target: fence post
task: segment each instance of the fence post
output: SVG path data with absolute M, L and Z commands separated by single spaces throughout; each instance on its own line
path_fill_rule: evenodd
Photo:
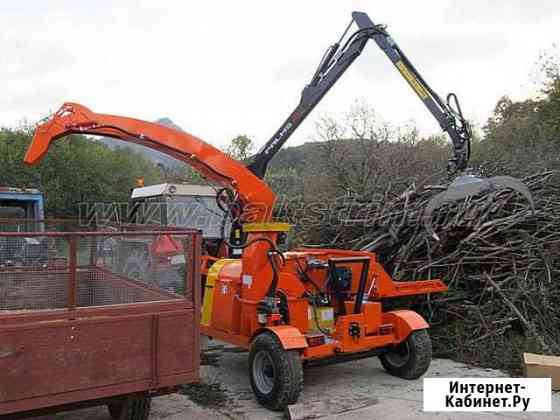
M 190 279 L 192 290 L 192 301 L 193 307 L 197 316 L 200 316 L 201 286 L 201 256 L 202 234 L 199 232 L 191 233 L 191 245 L 190 256 L 192 260 L 190 274 L 191 272 Z
M 68 309 L 71 311 L 75 310 L 77 305 L 77 276 L 77 239 L 75 235 L 69 236 L 69 243 L 70 247 L 69 254 L 69 272 L 68 295 Z
M 194 349 L 200 349 L 200 334 L 198 328 L 201 318 L 201 290 L 202 286 L 201 281 L 201 260 L 202 238 L 202 233 L 198 231 L 196 232 L 191 232 L 191 248 L 189 253 L 192 261 L 191 266 L 189 270 L 192 290 L 192 297 L 193 317 L 196 327 L 194 337 Z M 199 366 L 200 362 L 200 352 L 195 350 L 194 359 L 194 366 Z

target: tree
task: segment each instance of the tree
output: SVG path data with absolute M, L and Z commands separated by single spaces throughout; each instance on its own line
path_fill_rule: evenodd
M 254 146 L 252 139 L 245 135 L 238 135 L 230 141 L 226 147 L 225 152 L 230 156 L 237 160 L 242 161 L 246 160 L 251 156 Z
M 341 122 L 331 118 L 324 118 L 317 128 L 318 144 L 322 152 L 314 169 L 327 179 L 329 188 L 339 195 L 350 192 L 366 197 L 375 194 L 384 194 L 387 189 L 405 189 L 411 182 L 420 182 L 426 177 L 445 168 L 445 162 L 448 151 L 444 141 L 439 136 L 426 139 L 421 138 L 417 129 L 413 126 L 397 129 L 381 119 L 372 108 L 358 102 Z
M 493 113 L 484 127 L 484 135 L 474 159 L 475 164 L 483 168 L 486 175 L 511 175 L 519 177 L 547 169 L 560 169 L 560 164 L 558 157 L 560 150 L 560 55 L 556 49 L 542 55 L 538 65 L 543 77 L 540 82 L 540 96 L 516 102 L 507 97 L 503 97 L 498 101 Z
M 556 43 L 550 50 L 541 54 L 540 63 L 540 69 L 544 77 L 544 81 L 542 86 L 541 91 L 544 96 L 539 107 L 539 113 L 545 125 L 549 128 L 550 132 L 554 135 L 557 142 L 560 142 L 560 49 Z
M 23 157 L 31 138 L 30 130 L 0 130 L 0 185 L 19 187 L 36 187 L 44 193 L 47 216 L 66 217 L 74 217 L 78 215 L 79 202 L 127 202 L 130 190 L 134 186 L 137 178 L 143 178 L 147 184 L 160 182 L 163 178 L 161 172 L 155 165 L 140 154 L 124 148 L 113 150 L 91 138 L 78 135 L 69 136 L 56 141 L 43 161 L 37 167 L 29 167 L 23 164 Z

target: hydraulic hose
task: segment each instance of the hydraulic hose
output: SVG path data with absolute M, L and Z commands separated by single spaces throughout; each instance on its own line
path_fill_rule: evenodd
M 221 233 L 222 239 L 227 246 L 233 249 L 244 249 L 258 242 L 265 242 L 269 244 L 269 250 L 267 254 L 267 257 L 272 269 L 273 273 L 272 281 L 266 295 L 270 299 L 275 299 L 279 278 L 278 273 L 278 269 L 274 260 L 274 256 L 276 255 L 280 256 L 283 264 L 285 264 L 285 258 L 281 251 L 277 248 L 275 243 L 268 237 L 260 237 L 238 245 L 232 244 L 226 236 L 225 231 L 226 220 L 231 218 L 232 224 L 239 220 L 243 211 L 242 207 L 235 198 L 235 194 L 231 190 L 224 188 L 217 193 L 216 200 L 218 205 L 221 210 L 224 211 L 224 217 L 221 224 Z M 220 198 L 225 191 L 228 196 L 229 200 L 224 202 Z M 237 215 L 232 218 L 233 209 L 235 208 Z

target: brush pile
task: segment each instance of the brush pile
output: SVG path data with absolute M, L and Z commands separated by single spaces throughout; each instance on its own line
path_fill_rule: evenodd
M 338 239 L 349 247 L 376 252 L 389 273 L 398 280 L 441 278 L 450 286 L 450 292 L 429 298 L 424 297 L 409 303 L 425 315 L 432 327 L 435 355 L 452 357 L 484 366 L 516 370 L 519 366 L 520 352 L 527 351 L 550 353 L 560 353 L 560 193 L 554 173 L 545 172 L 522 179 L 531 191 L 535 202 L 535 212 L 521 195 L 509 189 L 482 192 L 458 202 L 444 204 L 433 215 L 432 224 L 440 240 L 436 241 L 427 232 L 422 222 L 423 212 L 430 199 L 445 186 L 412 187 L 406 192 L 368 213 L 366 223 L 357 231 L 355 227 L 341 231 Z

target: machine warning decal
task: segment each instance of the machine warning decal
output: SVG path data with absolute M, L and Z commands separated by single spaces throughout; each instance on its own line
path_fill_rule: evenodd
M 406 79 L 422 100 L 428 99 L 428 94 L 426 90 L 415 77 L 401 60 L 400 60 L 394 64 Z

